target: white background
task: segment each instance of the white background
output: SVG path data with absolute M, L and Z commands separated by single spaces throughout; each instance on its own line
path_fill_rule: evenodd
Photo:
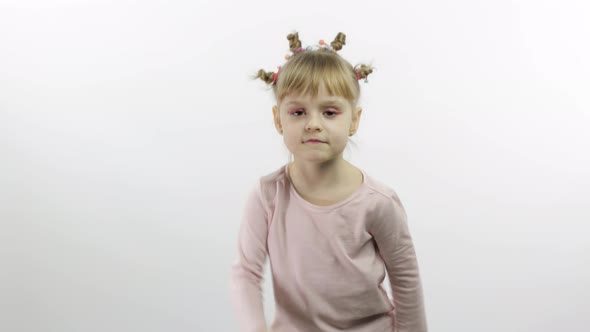
M 280 168 L 289 154 L 272 122 L 272 96 L 262 81 L 248 78 L 260 68 L 273 72 L 289 51 L 286 35 L 297 30 L 304 45 L 330 40 L 344 31 L 347 43 L 339 53 L 352 63 L 371 63 L 377 68 L 367 83 L 361 82 L 363 115 L 354 140 L 359 148 L 346 149 L 345 158 L 397 191 L 407 211 L 421 270 L 430 332 L 588 331 L 590 320 L 590 129 L 589 4 L 585 1 L 482 1 L 197 1 L 12 1 L 0 1 L 0 330 L 9 332 L 238 331 L 229 300 L 229 268 L 236 252 L 237 234 L 246 193 L 260 177 Z M 269 323 L 275 313 L 269 269 L 264 286 L 265 309 Z

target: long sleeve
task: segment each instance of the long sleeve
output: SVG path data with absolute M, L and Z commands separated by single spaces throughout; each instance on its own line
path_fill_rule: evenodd
M 230 285 L 232 305 L 237 318 L 240 332 L 265 332 L 267 328 L 264 315 L 262 289 L 263 271 L 267 256 L 267 243 L 268 215 L 261 199 L 260 187 L 258 184 L 250 193 L 246 201 L 240 226 L 237 244 L 237 255 L 231 266 L 231 276 Z
M 396 332 L 427 332 L 427 324 L 423 296 L 423 291 L 419 273 L 419 269 L 416 254 L 407 222 L 407 216 L 404 208 L 398 197 L 394 194 L 391 204 L 372 222 L 371 231 L 381 255 L 384 260 L 390 281 L 396 310 Z

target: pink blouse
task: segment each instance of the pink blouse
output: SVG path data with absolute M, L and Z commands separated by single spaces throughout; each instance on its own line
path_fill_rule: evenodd
M 314 205 L 302 198 L 290 183 L 287 164 L 270 174 L 262 176 L 247 198 L 239 232 L 236 258 L 232 265 L 231 284 L 232 302 L 241 332 L 301 332 L 324 331 L 375 332 L 427 332 L 427 326 L 419 268 L 403 205 L 394 190 L 369 176 L 363 170 L 363 183 L 351 196 L 335 204 L 327 206 Z M 270 262 L 276 308 L 274 320 L 268 330 L 264 316 L 261 284 L 267 256 Z M 394 299 L 389 298 L 382 284 L 387 271 Z

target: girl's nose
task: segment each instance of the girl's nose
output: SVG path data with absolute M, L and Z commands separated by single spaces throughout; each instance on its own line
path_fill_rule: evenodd
M 316 130 L 320 128 L 321 128 L 321 126 L 320 115 L 316 114 L 318 112 L 309 112 L 311 113 L 308 118 L 308 121 L 306 125 L 306 129 L 309 130 Z

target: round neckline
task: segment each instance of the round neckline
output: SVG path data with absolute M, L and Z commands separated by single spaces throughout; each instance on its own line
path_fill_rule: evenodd
M 311 203 L 303 198 L 295 189 L 293 184 L 289 175 L 289 164 L 284 165 L 284 172 L 286 175 L 287 182 L 289 183 L 289 189 L 291 194 L 301 203 L 308 208 L 316 211 L 323 212 L 329 211 L 339 207 L 346 204 L 358 196 L 361 192 L 366 186 L 367 182 L 367 176 L 363 169 L 355 166 L 361 173 L 363 179 L 361 184 L 353 193 L 343 200 L 339 202 L 329 205 L 316 205 Z

